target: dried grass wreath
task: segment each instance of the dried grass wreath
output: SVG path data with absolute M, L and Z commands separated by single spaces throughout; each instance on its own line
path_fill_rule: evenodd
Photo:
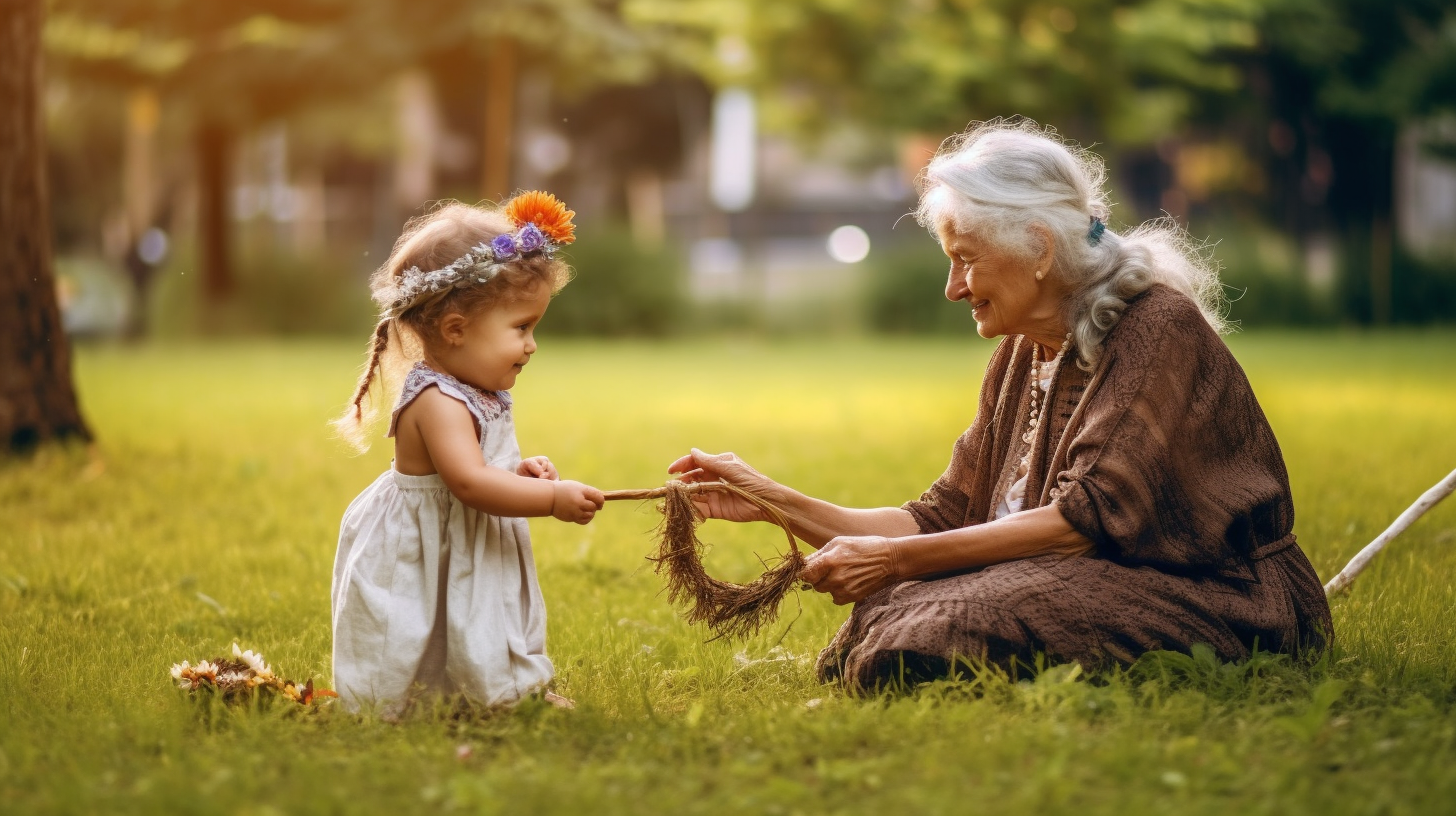
M 609 501 L 661 499 L 658 509 L 663 514 L 657 553 L 650 557 L 659 576 L 665 573 L 669 602 L 685 607 L 684 616 L 691 623 L 704 623 L 714 634 L 714 638 L 748 638 L 776 619 L 781 599 L 798 583 L 804 559 L 787 519 L 779 509 L 757 495 L 725 482 L 695 482 L 671 481 L 662 487 L 644 490 L 607 491 L 604 498 Z M 707 574 L 702 563 L 704 546 L 695 532 L 703 520 L 694 508 L 692 496 L 709 492 L 731 493 L 748 501 L 761 509 L 769 521 L 784 530 L 790 548 L 780 561 L 751 583 L 737 584 L 717 579 Z

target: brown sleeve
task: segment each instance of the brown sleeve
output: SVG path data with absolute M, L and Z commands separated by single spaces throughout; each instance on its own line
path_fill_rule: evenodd
M 1253 577 L 1245 559 L 1259 547 L 1289 535 L 1293 522 L 1293 506 L 1282 455 L 1243 372 L 1191 300 L 1166 288 L 1158 287 L 1130 307 L 1105 344 L 1099 383 L 1089 392 L 1083 420 L 1068 448 L 1068 467 L 1057 476 L 1057 505 L 1068 522 L 1097 546 L 1099 554 L 1122 563 L 1153 566 L 1171 572 L 1214 572 L 1233 577 Z
M 921 533 L 941 532 L 963 527 L 969 504 L 969 484 L 974 475 L 973 469 L 976 429 L 974 424 L 955 443 L 950 462 L 944 473 L 917 499 L 904 504 L 902 508 L 910 513 L 919 527 Z
M 932 533 L 961 528 L 984 519 L 979 517 L 989 509 L 972 507 L 973 497 L 979 495 L 976 478 L 994 478 L 994 474 L 980 473 L 986 461 L 986 440 L 997 402 L 999 389 L 1013 350 L 1011 339 L 1006 337 L 998 346 L 987 365 L 980 392 L 977 413 L 971 425 L 955 443 L 950 461 L 945 471 L 919 498 L 903 505 L 917 523 L 921 533 Z

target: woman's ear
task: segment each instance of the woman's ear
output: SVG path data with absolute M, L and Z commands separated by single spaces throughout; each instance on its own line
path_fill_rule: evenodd
M 1040 248 L 1035 257 L 1036 280 L 1042 280 L 1049 275 L 1055 261 L 1056 247 L 1052 232 L 1048 227 L 1039 223 L 1031 225 L 1032 232 L 1036 235 Z
M 465 330 L 469 322 L 462 314 L 452 312 L 444 316 L 439 323 L 439 331 L 441 339 L 450 346 L 457 346 L 463 343 L 465 335 Z

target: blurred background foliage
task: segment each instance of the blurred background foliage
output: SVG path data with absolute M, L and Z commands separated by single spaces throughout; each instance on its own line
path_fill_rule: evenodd
M 564 334 L 666 336 L 689 328 L 688 304 L 683 290 L 677 254 L 664 249 L 639 246 L 626 226 L 609 224 L 604 227 L 590 227 L 579 232 L 575 243 L 562 254 L 577 272 L 576 279 L 554 299 L 550 310 L 551 318 L 544 331 Z
M 45 35 L 53 216 L 67 322 L 75 334 L 348 333 L 368 328 L 367 273 L 384 259 L 403 221 L 441 199 L 498 200 L 519 188 L 548 187 L 578 210 L 582 239 L 570 252 L 578 276 L 552 309 L 551 332 L 658 336 L 702 330 L 969 332 L 965 311 L 940 301 L 943 267 L 934 243 L 902 216 L 913 204 L 913 179 L 939 141 L 972 121 L 1020 114 L 1051 125 L 1107 158 L 1122 225 L 1168 213 L 1214 244 L 1230 290 L 1232 316 L 1244 324 L 1402 323 L 1456 320 L 1456 11 L 1447 0 L 907 0 L 857 4 L 840 0 L 250 0 L 221 4 L 152 0 L 50 0 Z M 841 225 L 860 229 L 865 252 L 838 250 L 827 237 Z M 747 199 L 718 192 L 736 154 Z

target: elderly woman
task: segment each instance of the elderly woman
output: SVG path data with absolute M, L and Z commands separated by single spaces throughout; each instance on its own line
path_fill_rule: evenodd
M 988 364 L 974 421 L 956 443 L 946 472 L 918 499 L 899 507 L 851 510 L 803 495 L 760 474 L 731 454 L 711 455 L 695 450 L 669 468 L 689 481 L 726 480 L 765 497 L 787 512 L 799 537 L 815 547 L 803 577 L 838 603 L 856 603 L 852 614 L 817 661 L 820 678 L 867 687 L 908 674 L 913 678 L 945 674 L 959 657 L 1009 667 L 1031 664 L 1037 654 L 1094 667 L 1133 661 L 1143 652 L 1208 644 L 1224 660 L 1242 659 L 1254 648 L 1292 653 L 1323 649 L 1332 635 L 1331 615 L 1318 578 L 1293 536 L 1294 507 L 1279 446 L 1240 366 L 1221 340 L 1217 269 L 1169 222 L 1153 222 L 1123 235 L 1107 228 L 1102 161 L 1028 124 L 989 123 L 948 142 L 928 166 L 917 217 L 937 236 L 950 264 L 945 296 L 969 305 L 981 337 L 1003 337 Z M 762 520 L 754 506 L 716 493 L 699 500 L 704 516 L 735 521 Z

